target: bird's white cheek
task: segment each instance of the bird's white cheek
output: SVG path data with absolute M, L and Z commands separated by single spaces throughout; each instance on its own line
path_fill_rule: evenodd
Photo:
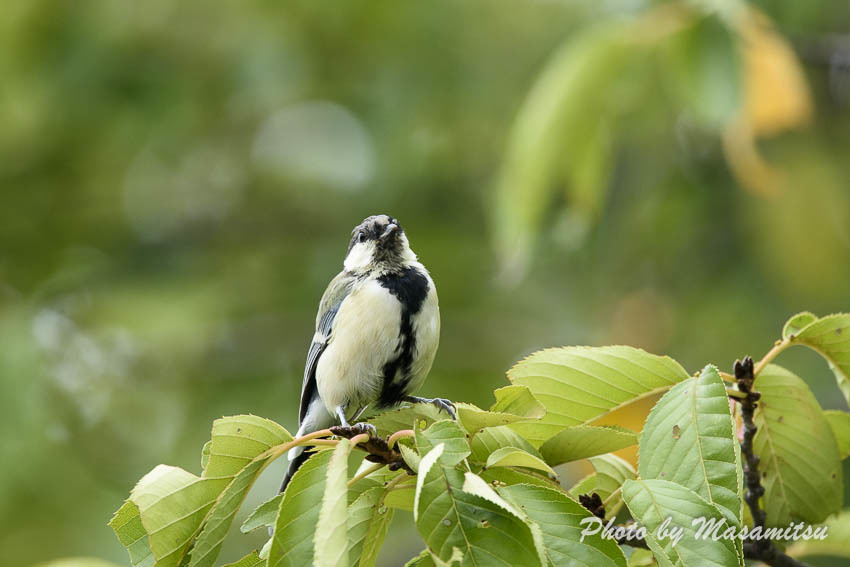
M 344 266 L 346 270 L 354 270 L 368 265 L 374 254 L 375 242 L 369 241 L 370 242 L 359 243 L 352 247 L 347 256 L 344 262 Z

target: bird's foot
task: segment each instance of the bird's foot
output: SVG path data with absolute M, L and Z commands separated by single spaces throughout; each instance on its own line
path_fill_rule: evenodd
M 371 438 L 377 437 L 377 429 L 373 424 L 365 422 L 359 422 L 351 426 L 347 424 L 331 427 L 330 429 L 333 434 L 340 437 L 351 438 L 357 435 L 366 433 Z
M 442 398 L 426 398 L 415 396 L 405 396 L 404 401 L 415 403 L 427 403 L 433 405 L 449 414 L 452 419 L 456 421 L 457 417 L 455 405 L 450 400 Z

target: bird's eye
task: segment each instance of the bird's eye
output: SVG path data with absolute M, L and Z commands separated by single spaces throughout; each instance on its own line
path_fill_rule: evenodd
M 356 238 L 358 243 L 362 243 L 365 242 L 366 238 L 366 237 L 365 233 L 361 231 L 360 233 L 359 231 Z

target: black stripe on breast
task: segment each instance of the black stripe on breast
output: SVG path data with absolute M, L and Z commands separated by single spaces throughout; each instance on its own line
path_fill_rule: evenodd
M 398 404 L 406 393 L 406 388 L 410 378 L 410 374 L 416 342 L 411 318 L 420 311 L 429 290 L 428 280 L 424 274 L 416 268 L 408 267 L 397 273 L 384 274 L 378 278 L 379 283 L 401 302 L 401 318 L 399 342 L 394 353 L 382 368 L 383 378 L 382 389 L 377 403 L 378 407 L 386 407 Z

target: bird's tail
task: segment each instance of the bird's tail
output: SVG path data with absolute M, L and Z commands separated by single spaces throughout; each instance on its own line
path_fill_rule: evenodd
M 281 485 L 279 492 L 283 493 L 291 479 L 300 466 L 310 458 L 315 452 L 309 448 L 299 447 L 300 451 L 294 456 L 290 455 L 290 461 Z
M 295 436 L 300 437 L 309 433 L 321 430 L 331 426 L 335 420 L 327 411 L 321 402 L 316 396 L 316 403 L 311 403 L 306 414 L 303 419 Z M 295 473 L 303 463 L 307 461 L 315 452 L 311 447 L 299 446 L 291 449 L 288 454 L 289 464 L 280 488 L 280 493 L 284 492 L 288 484 Z

